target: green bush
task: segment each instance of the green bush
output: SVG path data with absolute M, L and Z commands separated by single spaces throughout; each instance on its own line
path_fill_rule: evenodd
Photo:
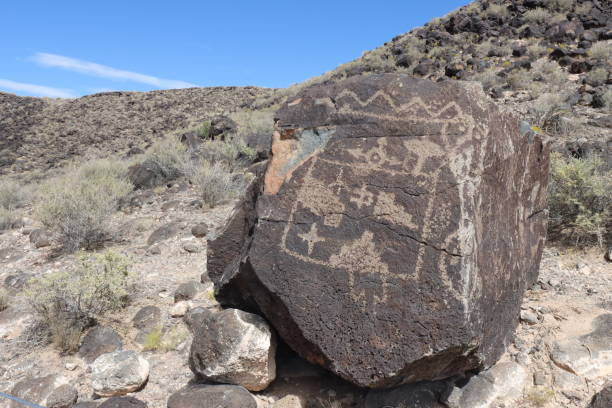
M 595 157 L 583 159 L 563 157 L 556 153 L 551 156 L 551 176 L 549 194 L 549 234 L 551 238 L 579 245 L 586 245 L 596 242 L 600 245 L 609 240 L 612 226 L 612 177 L 612 171 L 605 169 L 603 161 Z
M 63 245 L 66 250 L 74 250 L 82 247 L 90 248 L 98 244 L 107 238 L 109 232 L 108 219 L 116 209 L 118 201 L 132 190 L 132 185 L 127 181 L 125 165 L 119 162 L 104 160 L 98 160 L 70 170 L 58 177 L 52 178 L 41 185 L 38 194 L 38 199 L 34 207 L 34 212 L 36 216 L 43 224 L 59 234 Z
M 130 272 L 127 258 L 112 251 L 107 251 L 103 253 L 91 255 L 83 253 L 77 255 L 77 264 L 72 270 L 64 269 L 46 274 L 29 281 L 24 293 L 36 313 L 48 327 L 56 345 L 66 351 L 83 330 L 97 318 L 105 313 L 118 309 L 123 306 L 133 287 L 134 275 Z

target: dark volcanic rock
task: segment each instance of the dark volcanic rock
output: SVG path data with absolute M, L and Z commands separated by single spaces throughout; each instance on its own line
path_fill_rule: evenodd
M 99 408 L 146 408 L 148 404 L 136 398 L 128 396 L 121 396 L 119 397 L 114 397 L 110 398 L 101 404 L 100 403 Z
M 536 282 L 546 226 L 545 207 L 549 147 L 528 125 L 488 102 L 479 85 L 450 81 L 437 84 L 394 73 L 351 78 L 330 86 L 315 86 L 300 93 L 277 112 L 277 128 L 261 194 L 255 187 L 237 209 L 236 214 L 220 237 L 210 243 L 208 270 L 216 286 L 217 298 L 224 304 L 261 311 L 289 346 L 309 361 L 322 365 L 359 386 L 388 387 L 415 381 L 438 379 L 491 365 L 500 357 L 514 330 L 524 289 Z
M 170 396 L 167 403 L 167 408 L 216 408 L 220 407 L 229 408 L 256 408 L 257 404 L 253 396 L 243 387 L 231 385 L 191 385 L 183 388 Z
M 607 408 L 612 407 L 612 382 L 603 389 L 593 397 L 588 407 L 589 408 Z
M 91 329 L 84 337 L 79 350 L 79 354 L 85 361 L 90 362 L 94 361 L 98 357 L 103 354 L 111 352 L 122 348 L 123 344 L 118 334 L 111 327 L 105 327 L 99 326 Z
M 236 131 L 237 125 L 231 118 L 224 116 L 220 115 L 215 117 L 211 120 L 209 133 L 208 137 L 212 138 Z

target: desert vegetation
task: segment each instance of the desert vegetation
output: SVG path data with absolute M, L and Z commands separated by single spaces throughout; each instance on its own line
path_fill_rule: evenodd
M 18 210 L 26 205 L 30 199 L 30 190 L 27 188 L 22 186 L 17 182 L 7 177 L 0 179 L 0 231 L 18 227 L 21 223 L 21 217 Z
M 55 271 L 33 279 L 29 283 L 24 293 L 40 319 L 48 328 L 53 341 L 62 351 L 74 351 L 77 346 L 83 329 L 91 325 L 99 317 L 108 312 L 122 307 L 125 303 L 134 283 L 134 274 L 131 273 L 128 259 L 120 254 L 110 251 L 95 254 L 83 253 L 77 254 L 74 268 Z

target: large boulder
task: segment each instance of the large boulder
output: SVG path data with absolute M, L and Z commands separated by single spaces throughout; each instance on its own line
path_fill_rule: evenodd
M 449 81 L 436 84 L 397 73 L 356 77 L 330 85 L 313 86 L 301 92 L 278 111 L 271 158 L 263 179 L 254 181 L 224 231 L 209 243 L 208 274 L 215 284 L 216 298 L 223 304 L 263 313 L 287 344 L 307 360 L 323 366 L 361 387 L 384 388 L 417 381 L 440 379 L 493 365 L 511 340 L 525 288 L 536 282 L 546 227 L 545 206 L 550 145 L 527 125 L 489 101 L 478 84 Z
M 276 345 L 276 340 L 267 323 L 260 316 L 235 309 L 228 309 L 218 313 L 208 315 L 201 319 L 193 326 L 194 338 L 191 348 L 189 363 L 191 370 L 199 377 L 205 380 L 240 385 L 251 391 L 259 391 L 264 389 L 276 378 L 276 365 L 275 361 Z

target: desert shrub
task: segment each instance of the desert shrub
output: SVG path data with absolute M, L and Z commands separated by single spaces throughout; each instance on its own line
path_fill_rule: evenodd
M 161 348 L 163 333 L 161 328 L 157 327 L 148 333 L 146 335 L 143 342 L 143 347 L 142 345 L 144 351 L 155 351 Z
M 186 146 L 180 142 L 180 140 L 175 135 L 171 135 L 157 141 L 145 152 L 142 163 L 156 172 L 156 179 L 167 181 L 173 180 L 185 174 L 185 166 L 189 159 L 189 153 Z M 206 131 L 206 129 L 201 129 L 197 132 Z
M 214 207 L 225 201 L 238 197 L 243 192 L 248 180 L 244 174 L 234 172 L 226 165 L 220 161 L 211 162 L 207 160 L 201 160 L 195 167 L 191 176 L 191 180 L 198 188 L 204 202 L 211 207 Z
M 211 121 L 204 121 L 201 125 L 196 128 L 196 131 L 199 137 L 203 139 L 208 138 L 210 134 L 211 125 Z
M 8 308 L 9 304 L 8 294 L 5 289 L 1 288 L 0 289 L 0 312 Z
M 219 163 L 232 172 L 237 171 L 252 163 L 256 156 L 256 151 L 250 148 L 236 135 L 227 135 L 224 141 L 209 141 L 202 144 L 201 149 L 201 154 L 205 160 L 214 163 Z M 197 173 L 201 161 L 196 160 L 189 162 L 189 168 L 184 171 L 188 175 L 193 174 L 195 165 Z
M 475 81 L 480 82 L 485 90 L 489 90 L 499 83 L 500 78 L 496 74 L 495 72 L 491 71 L 487 71 L 475 74 L 469 79 Z
M 539 127 L 549 133 L 554 134 L 565 134 L 569 133 L 571 124 L 567 117 L 571 113 L 564 94 L 560 93 L 544 93 L 537 98 L 532 104 L 530 109 L 531 121 Z
M 589 85 L 596 86 L 600 86 L 605 84 L 608 78 L 608 73 L 607 69 L 603 68 L 595 68 L 588 73 L 586 77 L 586 81 Z
M 485 12 L 486 16 L 491 17 L 508 17 L 510 14 L 508 9 L 506 5 L 500 4 L 490 4 L 488 8 L 487 8 Z
M 507 76 L 506 80 L 508 85 L 514 90 L 521 90 L 528 89 L 533 81 L 533 77 L 530 72 L 522 69 L 518 69 L 513 71 Z
M 604 61 L 608 61 L 612 56 L 612 39 L 607 41 L 601 41 L 594 43 L 591 47 L 588 52 L 589 56 L 597 60 Z
M 562 11 L 566 11 L 570 10 L 575 2 L 575 0 L 546 0 L 544 5 L 548 8 L 555 9 Z
M 532 59 L 536 59 L 542 56 L 546 53 L 547 49 L 548 48 L 539 44 L 532 44 L 527 47 L 527 55 L 529 55 Z
M 2 231 L 20 227 L 22 224 L 22 219 L 19 215 L 15 210 L 11 210 L 0 207 L 0 231 Z
M 551 156 L 551 175 L 549 195 L 549 231 L 551 238 L 574 243 L 580 245 L 596 242 L 601 246 L 609 237 L 612 226 L 612 186 L 609 181 L 612 177 L 612 171 L 605 169 L 603 160 L 596 157 L 582 158 L 564 157 L 556 153 Z
M 30 280 L 25 290 L 25 294 L 29 302 L 40 319 L 46 324 L 55 343 L 62 349 L 67 349 L 70 344 L 74 344 L 74 339 L 99 316 L 124 306 L 127 298 L 133 287 L 134 277 L 130 271 L 128 259 L 112 251 L 92 255 L 83 253 L 76 256 L 77 262 L 74 268 L 55 271 Z
M 544 59 L 540 59 L 533 63 L 532 73 L 533 80 L 528 87 L 530 93 L 533 98 L 536 98 L 540 95 L 545 92 L 559 91 L 564 90 L 570 87 L 567 73 L 561 69 L 557 63 Z
M 0 207 L 9 210 L 13 210 L 24 206 L 29 201 L 30 197 L 29 189 L 21 185 L 15 181 L 7 178 L 3 179 L 0 179 Z
M 551 20 L 551 13 L 547 10 L 543 8 L 538 7 L 538 8 L 531 9 L 525 12 L 523 16 L 526 21 L 533 23 L 544 23 Z
M 34 207 L 34 213 L 43 224 L 59 234 L 64 248 L 68 250 L 73 250 L 83 247 L 89 248 L 102 242 L 109 234 L 108 218 L 116 209 L 118 201 L 132 190 L 132 186 L 126 178 L 126 168 L 122 163 L 108 160 L 98 160 L 86 164 L 78 168 L 73 168 L 62 175 L 51 179 L 41 185 L 38 194 L 38 199 Z
M 174 327 L 165 332 L 160 328 L 156 328 L 146 335 L 143 345 L 143 351 L 158 351 L 165 352 L 178 349 L 176 348 L 188 337 L 188 333 L 184 328 L 178 327 Z

